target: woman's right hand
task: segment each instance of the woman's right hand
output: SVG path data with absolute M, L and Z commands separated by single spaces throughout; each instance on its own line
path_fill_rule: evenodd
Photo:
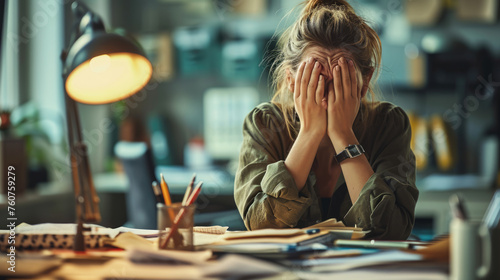
M 325 81 L 324 77 L 320 74 L 322 65 L 310 57 L 308 60 L 301 63 L 297 71 L 293 87 L 295 108 L 300 120 L 300 133 L 305 133 L 314 135 L 321 139 L 326 132 L 327 126 L 327 120 L 326 101 L 324 97 Z

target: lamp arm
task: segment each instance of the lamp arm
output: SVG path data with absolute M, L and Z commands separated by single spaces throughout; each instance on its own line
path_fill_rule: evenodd
M 99 222 L 101 219 L 99 207 L 99 199 L 95 190 L 90 170 L 87 152 L 87 147 L 83 141 L 80 124 L 78 109 L 75 101 L 69 97 L 65 91 L 65 102 L 68 134 L 68 138 L 70 153 L 70 160 L 75 198 L 77 224 L 77 230 L 74 247 L 75 251 L 85 251 L 85 246 L 83 232 L 83 222 Z

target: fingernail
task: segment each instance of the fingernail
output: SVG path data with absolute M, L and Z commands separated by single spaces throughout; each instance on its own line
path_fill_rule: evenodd
M 353 66 L 353 61 L 351 60 L 349 60 L 350 65 Z
M 340 69 L 338 65 L 336 66 L 335 67 L 336 72 L 337 71 L 341 70 Z
M 309 59 L 308 57 L 308 61 L 309 63 L 312 62 L 312 61 L 313 60 L 311 56 Z
M 320 75 L 319 80 L 322 81 L 323 79 L 323 75 Z
M 316 61 L 314 66 L 315 68 L 319 68 L 320 64 Z
M 342 56 L 339 60 L 340 65 L 341 64 L 344 64 L 344 59 Z

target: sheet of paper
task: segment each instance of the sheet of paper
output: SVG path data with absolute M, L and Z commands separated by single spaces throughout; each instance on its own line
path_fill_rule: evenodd
M 274 263 L 268 262 L 253 258 L 234 254 L 236 255 L 226 255 L 216 262 L 203 266 L 202 272 L 204 276 L 211 277 L 232 278 L 237 279 L 247 277 L 253 277 L 271 275 L 277 274 L 283 272 L 285 268 Z
M 96 232 L 104 234 L 108 234 L 111 238 L 115 238 L 120 233 L 130 232 L 143 237 L 147 238 L 154 237 L 158 237 L 159 231 L 156 229 L 138 229 L 126 227 L 119 227 L 114 229 L 101 227 L 103 228 L 96 228 L 95 231 Z M 227 232 L 228 227 L 216 226 L 193 226 L 193 232 L 207 233 L 212 234 L 223 234 Z
M 133 233 L 129 232 L 125 233 L 122 233 L 112 240 L 106 245 L 110 245 L 119 248 L 126 249 L 137 248 L 148 249 L 152 249 L 156 248 L 154 245 L 154 243 L 148 240 Z
M 188 265 L 150 264 L 134 263 L 124 258 L 117 258 L 104 263 L 94 263 L 82 265 L 81 263 L 66 263 L 58 269 L 52 272 L 42 279 L 45 279 L 95 279 L 132 279 L 157 280 L 174 279 L 178 280 L 187 279 L 204 279 L 199 266 Z
M 163 264 L 159 265 L 150 264 L 134 263 L 127 260 L 122 260 L 119 259 L 108 262 L 107 269 L 100 279 L 145 279 L 149 280 L 162 279 L 174 279 L 178 280 L 187 279 L 204 279 L 199 266 L 174 264 L 174 265 Z M 80 278 L 70 278 L 73 279 L 82 279 Z
M 230 227 L 224 226 L 196 226 L 193 228 L 193 232 L 201 233 L 216 234 L 225 234 L 227 230 Z
M 334 218 L 332 218 L 327 220 L 326 220 L 308 227 L 306 227 L 306 229 L 313 228 L 322 228 L 339 227 L 345 227 L 345 226 L 342 221 L 338 221 Z
M 390 268 L 368 268 L 345 271 L 324 272 L 320 273 L 312 272 L 302 270 L 294 272 L 294 275 L 300 279 L 308 279 L 325 280 L 338 279 L 361 280 L 399 280 L 403 279 L 410 280 L 419 280 L 423 279 L 430 280 L 448 280 L 449 276 L 444 269 L 436 269 L 425 267 L 404 267 L 398 268 L 392 267 Z
M 224 239 L 224 235 L 220 234 L 203 233 L 195 232 L 193 234 L 193 238 L 194 246 L 199 246 L 211 244 L 213 243 L 222 241 Z
M 346 249 L 344 250 L 327 250 L 323 252 L 319 253 L 313 255 L 310 259 L 333 258 L 340 257 L 348 257 L 357 256 L 361 255 L 363 251 L 362 250 L 354 249 Z
M 354 268 L 367 267 L 409 261 L 420 261 L 424 259 L 421 255 L 408 253 L 403 251 L 395 250 L 389 250 L 391 251 L 386 251 L 368 254 L 360 256 L 340 258 L 328 258 L 299 261 L 293 261 L 289 263 L 303 267 L 310 267 L 312 271 L 316 272 L 339 271 L 349 270 Z
M 327 244 L 332 242 L 332 235 L 328 231 L 324 231 L 316 233 L 310 234 L 305 234 L 302 229 L 302 233 L 298 235 L 292 235 L 288 236 L 284 235 L 278 235 L 270 236 L 266 235 L 262 236 L 258 235 L 253 236 L 249 234 L 250 235 L 245 235 L 245 238 L 227 238 L 228 232 L 225 236 L 226 238 L 217 242 L 211 243 L 213 245 L 228 245 L 250 243 L 250 244 L 261 243 L 277 243 L 295 245 L 299 245 L 303 246 L 308 245 L 315 243 Z
M 122 226 L 115 229 L 116 230 L 117 230 L 121 233 L 130 232 L 135 234 L 139 236 L 146 237 L 157 237 L 159 233 L 159 230 L 157 229 L 137 229 L 133 228 L 125 227 Z
M 296 249 L 296 246 L 278 243 L 246 243 L 242 244 L 217 245 L 209 245 L 202 248 L 210 249 L 214 251 L 220 252 L 237 253 L 265 253 L 286 252 L 292 249 Z
M 161 262 L 174 263 L 197 264 L 202 264 L 212 257 L 212 252 L 208 250 L 200 251 L 188 251 L 170 250 L 148 249 L 131 248 L 127 250 L 127 258 L 133 262 L 142 263 L 156 263 Z
M 334 218 L 332 218 L 305 228 L 303 229 L 311 229 L 315 228 L 323 230 L 329 230 L 332 232 L 336 232 L 339 234 L 344 234 L 344 237 L 338 237 L 341 238 L 346 238 L 349 233 L 353 234 L 347 238 L 354 239 L 358 239 L 363 238 L 366 234 L 370 232 L 371 231 L 363 231 L 363 229 L 358 227 L 346 227 L 343 223 L 342 221 L 338 221 Z
M 260 230 L 247 231 L 229 232 L 225 234 L 225 239 L 227 240 L 245 238 L 250 238 L 273 237 L 288 237 L 305 234 L 305 231 L 302 229 L 258 229 Z

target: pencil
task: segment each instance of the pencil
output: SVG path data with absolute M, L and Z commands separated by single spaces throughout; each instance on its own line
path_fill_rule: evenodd
M 165 205 L 170 206 L 172 203 L 169 191 L 168 186 L 164 178 L 162 172 L 161 175 L 161 187 L 164 199 Z
M 189 206 L 195 202 L 197 198 L 201 191 L 201 186 L 203 185 L 203 181 L 200 181 L 194 189 L 187 200 L 186 205 L 187 206 Z
M 169 191 L 168 186 L 164 178 L 162 172 L 161 175 L 161 187 L 163 195 L 165 205 L 168 207 L 171 206 L 172 203 Z M 167 208 L 167 211 L 171 222 L 173 223 L 175 218 L 175 214 L 172 208 Z
M 182 201 L 182 205 L 185 206 L 190 195 L 196 178 L 196 173 L 194 173 L 192 178 L 187 188 L 184 196 Z

